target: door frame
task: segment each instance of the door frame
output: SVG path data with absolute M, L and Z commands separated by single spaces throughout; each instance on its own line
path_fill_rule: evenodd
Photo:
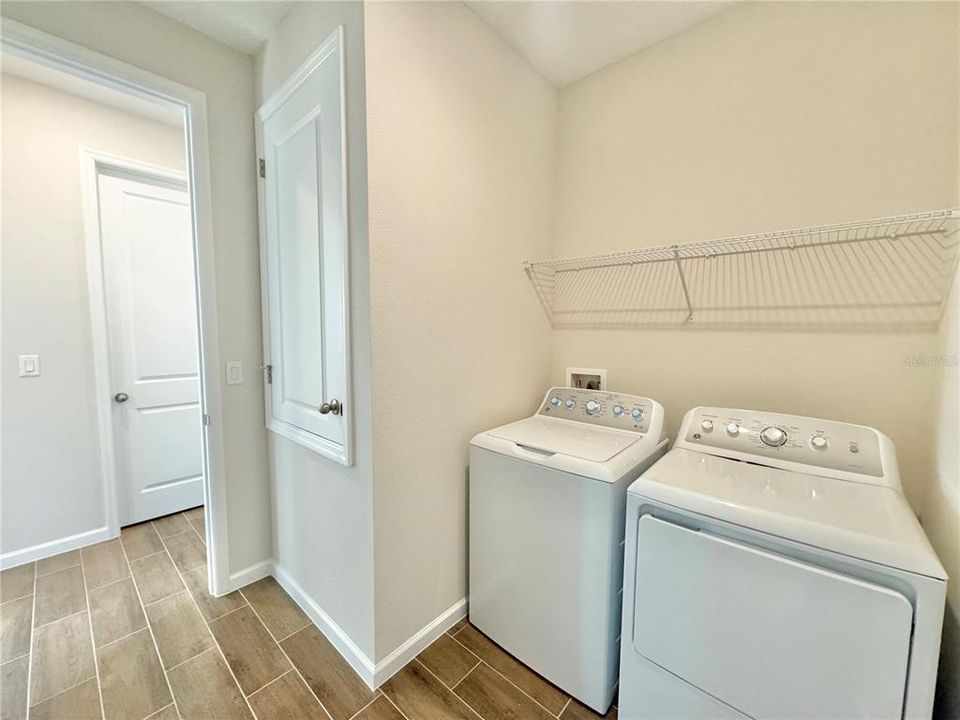
M 200 341 L 200 400 L 204 423 L 204 492 L 209 588 L 212 595 L 222 595 L 234 589 L 231 584 L 228 541 L 225 460 L 223 445 L 222 411 L 215 274 L 215 262 L 206 97 L 203 92 L 13 20 L 3 17 L 0 32 L 4 50 L 35 62 L 134 96 L 160 103 L 183 112 L 184 120 L 188 190 L 190 196 Z M 114 487 L 103 492 L 108 535 L 112 537 L 120 534 Z M 101 456 L 106 486 L 115 479 Z M 98 393 L 102 392 L 98 370 Z
M 178 185 L 189 193 L 188 173 L 82 147 L 80 151 L 80 171 L 84 229 L 84 239 L 95 380 L 101 469 L 104 480 L 107 527 L 111 537 L 120 532 L 120 484 L 116 452 L 112 394 L 114 389 L 112 379 L 102 234 L 98 179 L 101 174 L 125 177 L 151 184 L 164 185 Z M 202 340 L 198 332 L 198 348 Z M 194 268 L 196 268 L 196 255 L 194 251 Z

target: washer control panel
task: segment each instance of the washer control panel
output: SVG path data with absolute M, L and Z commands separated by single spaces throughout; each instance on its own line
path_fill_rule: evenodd
M 653 404 L 650 399 L 618 393 L 562 387 L 554 387 L 547 393 L 538 414 L 548 416 L 571 419 L 596 425 L 640 432 L 647 432 L 649 428 L 650 416 L 653 411 Z
M 689 412 L 681 429 L 682 440 L 691 448 L 713 448 L 742 455 L 757 456 L 759 463 L 766 459 L 773 459 L 822 468 L 878 477 L 884 477 L 881 436 L 877 431 L 869 427 L 806 417 L 741 410 L 700 407 Z

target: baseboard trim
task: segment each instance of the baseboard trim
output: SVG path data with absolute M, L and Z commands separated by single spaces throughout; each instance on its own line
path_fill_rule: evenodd
M 282 567 L 276 566 L 274 570 L 274 577 L 283 588 L 308 616 L 350 665 L 358 675 L 371 689 L 375 689 L 375 665 L 360 649 L 347 634 L 303 589 Z
M 272 559 L 252 564 L 236 572 L 230 574 L 229 579 L 229 587 L 224 590 L 222 594 L 227 594 L 273 574 L 274 572 L 274 563 Z
M 112 534 L 107 526 L 39 544 L 0 555 L 0 569 L 6 569 L 34 561 L 43 559 L 101 542 L 116 536 Z
M 374 673 L 374 687 L 378 687 L 385 682 L 450 628 L 462 619 L 467 616 L 467 598 L 462 598 L 436 618 L 422 628 L 376 665 Z

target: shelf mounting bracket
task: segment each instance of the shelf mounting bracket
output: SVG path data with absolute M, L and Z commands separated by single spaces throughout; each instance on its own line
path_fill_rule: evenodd
M 674 260 L 677 268 L 685 301 L 687 306 L 688 314 L 684 320 L 684 324 L 689 323 L 693 317 L 693 309 L 687 284 L 680 259 L 678 246 L 672 246 Z

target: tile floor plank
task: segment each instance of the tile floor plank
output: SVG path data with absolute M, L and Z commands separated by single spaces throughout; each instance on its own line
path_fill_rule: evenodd
M 258 720 L 328 720 L 328 716 L 312 693 L 295 671 L 291 670 L 262 689 L 251 695 L 249 699 Z
M 144 604 L 149 604 L 173 594 L 180 592 L 183 588 L 183 584 L 177 571 L 168 555 L 164 552 L 152 555 L 131 563 L 132 573 Z
M 204 509 L 202 506 L 183 512 L 184 515 L 190 525 L 197 533 L 205 544 L 206 543 L 205 526 Z
M 129 577 L 130 571 L 119 539 L 114 539 L 81 549 L 83 569 L 88 589 L 96 588 Z
M 92 679 L 85 682 L 31 707 L 29 714 L 30 720 L 98 720 L 102 718 L 99 693 L 96 679 Z
M 610 708 L 606 715 L 601 716 L 575 700 L 571 700 L 567 707 L 560 716 L 560 720 L 617 720 L 618 716 L 618 709 L 614 705 Z
M 315 626 L 310 625 L 281 642 L 281 646 L 334 720 L 346 720 L 370 702 L 377 695 L 359 677 L 334 647 Z
M 164 546 L 152 523 L 148 522 L 121 528 L 121 542 L 126 553 L 128 561 L 132 562 L 155 553 L 164 551 Z
M 170 555 L 178 569 L 184 573 L 206 564 L 206 552 L 205 547 L 197 534 L 191 530 L 179 534 L 164 538 L 163 541 Z
M 105 720 L 129 720 L 133 718 L 145 718 L 173 701 L 149 630 L 145 629 L 97 650 Z
M 244 693 L 249 694 L 259 689 L 291 668 L 290 663 L 249 606 L 244 607 L 209 623 L 210 627 Z
M 214 646 L 214 640 L 188 592 L 184 591 L 145 607 L 164 668 L 171 668 L 189 659 Z
M 26 716 L 26 711 L 29 664 L 29 656 L 25 656 L 18 659 L 7 662 L 0 665 L 0 720 L 23 720 Z
M 80 612 L 86 609 L 86 597 L 83 573 L 79 565 L 70 568 L 36 578 L 36 598 L 34 618 L 34 626 L 40 626 Z
M 239 689 L 219 652 L 212 650 L 198 656 L 171 670 L 168 675 L 179 710 L 183 720 L 237 720 L 252 719 L 252 715 Z
M 35 564 L 31 562 L 20 566 L 4 570 L 0 574 L 0 602 L 5 602 L 33 594 L 34 582 Z
M 460 619 L 457 623 L 447 630 L 447 633 L 452 636 L 455 635 L 469 623 L 468 617 L 465 617 Z
M 176 704 L 171 704 L 149 716 L 148 720 L 180 720 L 180 716 L 175 705 Z
M 241 594 L 235 591 L 218 598 L 209 594 L 207 570 L 205 566 L 183 574 L 183 578 L 206 620 L 213 620 L 227 613 L 244 606 L 246 602 Z
M 385 696 L 381 694 L 374 701 L 358 714 L 355 716 L 354 720 L 406 720 Z
M 460 698 L 484 718 L 512 718 L 516 720 L 553 720 L 556 716 L 548 712 L 501 675 L 486 665 L 481 663 L 463 679 L 454 691 Z
M 33 596 L 27 596 L 19 599 L 0 604 L 0 662 L 5 662 L 30 653 L 30 634 L 32 625 L 31 621 L 33 609 Z
M 273 577 L 267 577 L 242 588 L 241 592 L 248 602 L 252 606 L 275 639 L 280 640 L 305 627 L 310 624 L 310 620 L 279 585 Z
M 56 572 L 72 567 L 80 565 L 80 550 L 74 550 L 48 558 L 37 561 L 37 565 L 36 572 L 38 577 Z
M 567 695 L 512 657 L 470 624 L 458 632 L 455 639 L 496 670 L 556 716 L 562 711 L 567 701 Z
M 132 578 L 127 578 L 119 582 L 91 590 L 89 594 L 91 616 L 95 645 L 99 647 L 146 627 L 147 623 Z
M 397 673 L 382 686 L 382 690 L 409 720 L 477 720 L 477 716 L 452 692 L 415 660 Z
M 456 685 L 480 662 L 479 658 L 472 653 L 450 636 L 443 634 L 416 657 L 419 661 L 445 684 L 449 687 Z
M 34 704 L 58 694 L 95 676 L 95 664 L 90 634 L 88 613 L 83 612 L 35 629 L 33 635 L 31 682 L 30 698 Z
M 176 513 L 171 515 L 156 519 L 152 521 L 157 532 L 161 538 L 166 538 L 186 531 L 191 528 L 182 513 Z

